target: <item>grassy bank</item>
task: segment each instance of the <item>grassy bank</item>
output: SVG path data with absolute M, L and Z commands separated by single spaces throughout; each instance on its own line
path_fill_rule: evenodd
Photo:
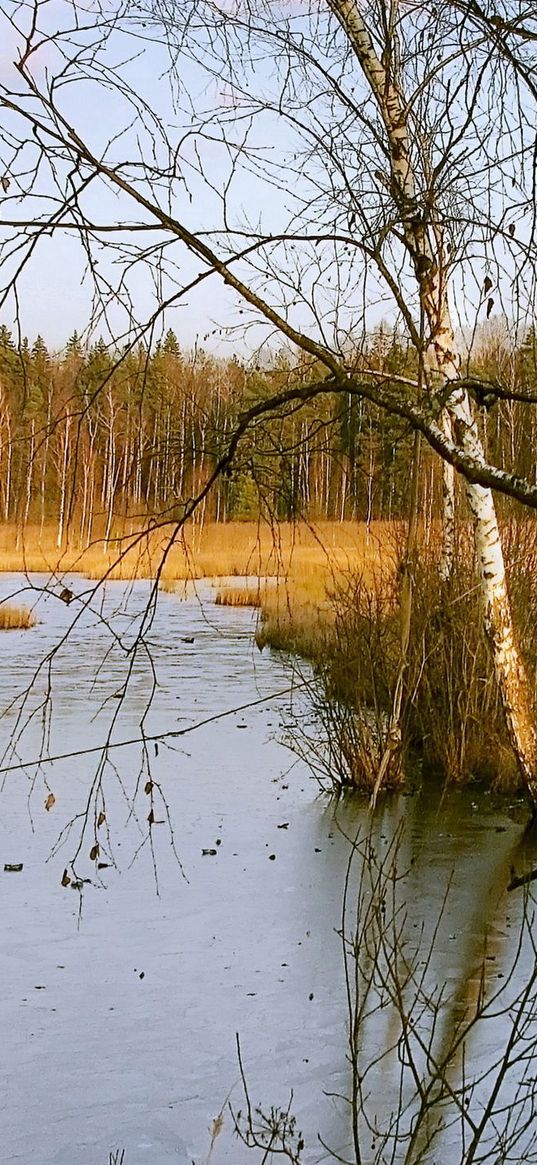
M 331 784 L 373 788 L 387 738 L 388 724 L 401 666 L 399 611 L 399 555 L 403 549 L 396 531 L 386 532 L 373 570 L 341 569 L 310 579 L 295 577 L 245 592 L 228 587 L 220 591 L 219 601 L 243 603 L 248 597 L 261 612 L 255 638 L 262 649 L 265 645 L 306 656 L 313 664 L 318 683 L 312 685 L 311 704 L 327 742 L 326 774 Z M 454 784 L 476 780 L 507 789 L 518 788 L 519 778 L 504 720 L 487 639 L 484 632 L 479 589 L 475 575 L 471 542 L 466 529 L 461 536 L 456 568 L 448 584 L 439 580 L 434 547 L 422 542 L 415 567 L 410 642 L 405 673 L 401 718 L 402 741 L 391 780 L 394 784 L 418 764 Z M 537 523 L 514 523 L 503 531 L 515 625 L 530 674 L 537 676 Z

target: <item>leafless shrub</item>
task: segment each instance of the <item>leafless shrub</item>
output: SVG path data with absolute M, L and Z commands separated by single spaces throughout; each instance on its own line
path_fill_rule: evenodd
M 391 771 L 392 787 L 419 767 L 456 784 L 478 779 L 505 788 L 517 786 L 519 778 L 502 711 L 489 645 L 484 629 L 468 530 L 462 529 L 460 550 L 450 579 L 443 583 L 438 576 L 434 545 L 423 545 L 414 565 L 411 630 L 405 670 L 401 720 L 400 766 Z M 372 791 L 389 729 L 389 717 L 401 662 L 398 571 L 378 572 L 373 580 L 350 574 L 332 590 L 333 617 L 328 625 L 322 652 L 314 658 L 315 680 L 310 686 L 311 724 L 287 742 L 309 761 L 322 783 L 336 789 L 351 787 Z M 532 522 L 512 523 L 504 531 L 515 623 L 530 674 L 537 675 L 537 600 L 534 582 L 537 572 L 537 526 Z
M 272 1106 L 267 1112 L 259 1106 L 253 1106 L 250 1097 L 242 1057 L 239 1037 L 237 1035 L 237 1052 L 245 1101 L 245 1109 L 235 1111 L 231 1108 L 235 1132 L 240 1141 L 248 1148 L 261 1151 L 261 1163 L 272 1161 L 275 1154 L 287 1160 L 293 1165 L 300 1165 L 302 1152 L 305 1144 L 302 1132 L 297 1126 L 296 1118 L 292 1115 L 293 1093 L 291 1092 L 289 1102 L 286 1108 Z

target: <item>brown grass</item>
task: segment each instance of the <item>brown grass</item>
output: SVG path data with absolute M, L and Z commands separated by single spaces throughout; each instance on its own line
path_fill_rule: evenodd
M 434 772 L 453 784 L 480 780 L 497 788 L 518 789 L 520 782 L 501 707 L 489 646 L 484 633 L 481 605 L 467 529 L 462 529 L 460 554 L 450 584 L 440 584 L 434 550 L 421 545 L 415 571 L 411 634 L 402 715 L 402 758 L 408 772 L 418 763 L 425 773 Z M 383 578 L 379 571 L 373 586 L 359 574 L 343 574 L 314 599 L 304 587 L 290 585 L 263 597 L 261 618 L 256 635 L 256 643 L 307 656 L 311 660 L 319 684 L 311 685 L 311 705 L 330 745 L 324 778 L 337 787 L 352 785 L 371 790 L 376 780 L 400 665 L 399 584 L 387 554 L 388 568 Z M 517 634 L 531 675 L 537 675 L 537 522 L 511 523 L 504 528 L 504 545 Z
M 230 588 L 216 592 L 215 605 L 224 606 L 261 608 L 264 599 L 265 591 L 258 586 L 257 588 Z
M 33 612 L 27 608 L 8 604 L 0 604 L 0 630 L 28 629 L 36 625 L 38 621 Z
M 240 522 L 189 527 L 181 540 L 169 545 L 173 532 L 172 525 L 153 531 L 141 531 L 130 521 L 114 531 L 114 540 L 107 548 L 101 540 L 86 548 L 71 543 L 59 551 L 55 544 L 56 530 L 52 527 L 27 526 L 21 537 L 13 525 L 0 525 L 0 572 L 81 573 L 91 578 L 100 578 L 105 574 L 114 579 L 155 578 L 166 551 L 166 558 L 160 577 L 162 588 L 174 590 L 173 582 L 190 578 L 247 576 L 308 581 L 357 568 L 371 578 L 384 558 L 395 526 L 385 523 L 374 523 L 367 529 L 364 523 L 320 522 L 314 526 L 304 523 L 275 525 Z

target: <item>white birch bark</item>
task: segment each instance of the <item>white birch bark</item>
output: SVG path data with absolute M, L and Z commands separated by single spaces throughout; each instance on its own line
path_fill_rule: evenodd
M 88 507 L 89 481 L 89 465 L 85 457 L 82 470 L 83 476 L 83 492 L 80 512 L 79 529 L 79 536 L 80 544 L 83 545 L 87 511 Z
M 32 418 L 31 427 L 31 434 L 27 475 L 26 482 L 26 495 L 23 519 L 23 528 L 25 529 L 28 523 L 32 494 L 34 468 L 35 446 L 35 420 Z
M 386 133 L 391 170 L 390 190 L 400 216 L 404 244 L 413 264 L 423 312 L 428 323 L 430 343 L 427 354 L 434 381 L 454 382 L 454 390 L 446 403 L 450 422 L 463 451 L 483 461 L 483 451 L 476 422 L 466 392 L 456 385 L 459 375 L 460 360 L 449 310 L 445 260 L 439 223 L 433 223 L 430 208 L 419 203 L 404 101 L 394 72 L 398 56 L 393 27 L 391 48 L 379 59 L 356 0 L 330 0 L 331 7 L 347 35 L 377 104 Z M 491 646 L 495 670 L 508 730 L 520 771 L 533 800 L 537 805 L 537 740 L 529 679 L 516 643 L 506 580 L 502 547 L 492 491 L 467 482 L 466 495 L 474 521 L 477 561 L 484 612 L 485 629 Z M 397 6 L 392 4 L 392 17 Z
M 60 493 L 58 519 L 57 549 L 61 549 L 63 542 L 65 522 L 67 490 L 67 475 L 69 455 L 69 442 L 71 418 L 70 413 L 65 416 L 64 426 L 63 445 L 61 461 Z
M 135 471 L 134 502 L 136 507 L 140 506 L 142 495 L 142 468 L 144 441 L 144 430 L 140 422 L 140 430 L 138 439 L 136 443 L 136 450 L 135 454 L 136 458 Z
M 454 468 L 448 461 L 442 460 L 442 530 L 441 551 L 439 565 L 440 578 L 446 583 L 453 573 L 455 551 L 455 473 Z M 451 420 L 449 413 L 445 412 L 442 421 L 445 434 L 448 439 L 452 439 L 453 434 Z
M 88 488 L 87 501 L 81 522 L 81 539 L 82 545 L 89 546 L 91 542 L 92 536 L 95 503 L 97 468 L 95 453 L 95 448 L 97 436 L 97 424 L 88 417 L 88 427 L 89 445 L 87 453 L 86 466 L 88 481 Z
M 7 449 L 5 486 L 3 510 L 4 521 L 8 523 L 10 514 L 11 494 L 11 477 L 12 455 L 12 437 L 9 404 L 7 398 L 4 403 L 4 394 L 0 387 L 0 400 L 2 407 L 2 421 L 6 431 L 6 437 L 4 444 Z
M 50 441 L 52 410 L 52 385 L 48 385 L 47 407 L 46 434 L 43 449 L 41 471 L 40 500 L 40 535 L 42 538 L 45 523 L 46 513 L 46 489 L 48 462 L 48 456 Z

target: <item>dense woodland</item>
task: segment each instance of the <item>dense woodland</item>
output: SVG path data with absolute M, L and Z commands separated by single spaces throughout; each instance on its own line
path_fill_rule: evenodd
M 218 358 L 202 350 L 184 351 L 172 330 L 150 352 L 143 346 L 123 352 L 109 348 L 102 339 L 85 347 L 75 332 L 60 353 L 49 352 L 43 338 L 17 345 L 7 327 L 0 327 L 0 510 L 3 520 L 23 527 L 29 522 L 57 526 L 59 546 L 68 536 L 83 546 L 99 533 L 110 539 L 116 522 L 129 516 L 167 515 L 180 518 L 184 503 L 197 494 L 226 446 L 242 409 L 289 385 L 319 379 L 319 369 L 305 360 L 300 363 L 284 350 L 262 365 L 234 358 Z M 277 518 L 388 519 L 405 513 L 412 442 L 406 423 L 364 400 L 338 395 L 321 397 L 309 406 L 259 423 L 248 435 L 232 473 L 219 480 L 197 517 L 219 521 L 256 518 L 264 508 Z M 498 464 L 531 476 L 537 442 L 535 410 L 518 402 L 502 401 L 480 414 L 487 455 Z M 530 328 L 523 342 L 513 351 L 505 326 L 490 324 L 475 343 L 472 370 L 522 391 L 535 388 L 535 330 Z M 382 325 L 370 338 L 360 357 L 370 367 L 411 375 L 413 357 L 395 334 Z M 422 484 L 424 511 L 434 516 L 438 505 L 439 471 L 436 455 L 429 453 Z

